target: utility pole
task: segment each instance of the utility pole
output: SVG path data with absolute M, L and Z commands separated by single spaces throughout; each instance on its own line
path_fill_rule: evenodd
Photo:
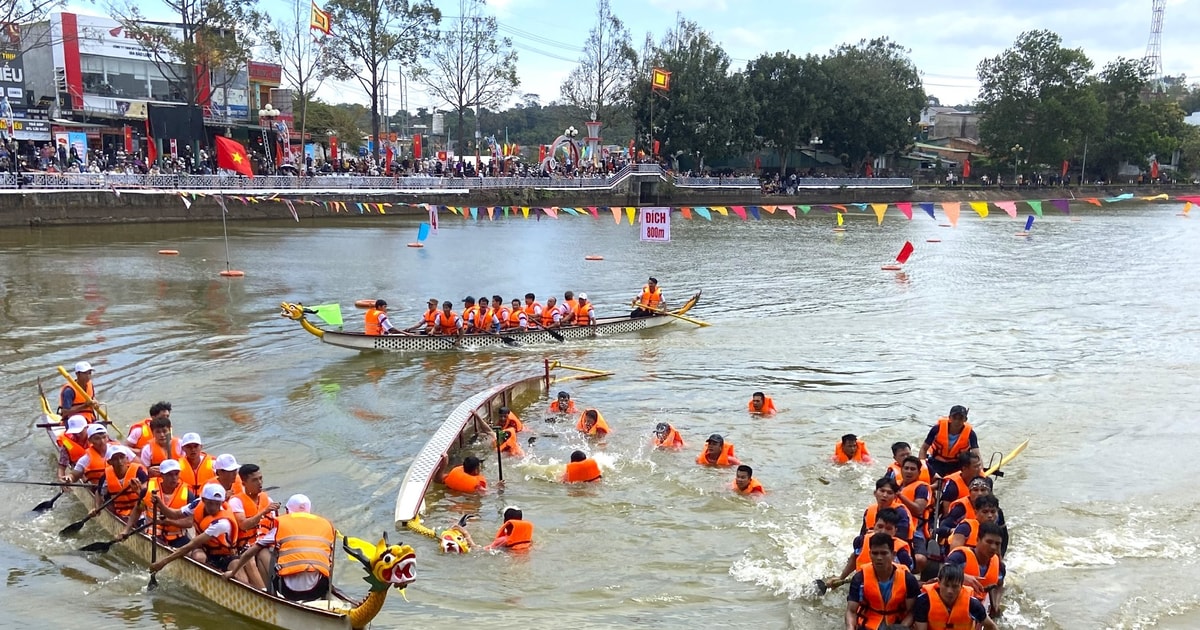
M 473 42 L 474 52 L 475 90 L 475 164 L 476 176 L 481 175 L 480 164 L 480 144 L 481 140 L 480 121 L 480 83 L 479 60 L 479 22 L 480 16 L 475 15 L 472 17 L 474 24 L 474 31 Z

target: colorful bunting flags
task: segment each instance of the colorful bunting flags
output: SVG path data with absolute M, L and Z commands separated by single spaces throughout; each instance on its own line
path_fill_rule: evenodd
M 951 226 L 956 227 L 960 214 L 960 202 L 943 202 L 941 205 L 944 212 Z
M 912 220 L 913 215 L 912 210 L 912 204 L 909 202 L 900 202 L 896 204 L 897 207 L 908 220 Z
M 1042 209 L 1042 202 L 1037 200 L 1026 201 L 1027 203 L 1038 218 L 1043 216 Z
M 986 218 L 989 213 L 988 206 L 988 202 L 977 201 L 975 202 L 969 202 L 969 206 L 982 218 Z
M 883 203 L 872 203 L 870 205 L 877 217 L 877 225 L 881 225 L 884 219 L 885 214 L 889 204 Z
M 747 220 L 746 208 L 741 206 L 733 206 L 730 208 L 734 213 L 734 214 L 744 221 Z
M 706 220 L 711 221 L 712 219 L 711 215 L 708 208 L 704 207 L 698 207 L 694 208 L 694 211 Z
M 1001 202 L 996 202 L 995 205 L 1006 212 L 1011 218 L 1016 218 L 1017 210 L 1015 202 L 1009 201 L 1003 201 Z
M 1066 214 L 1070 214 L 1069 205 L 1069 200 L 1063 199 L 1052 199 L 1048 201 L 1053 205 L 1053 206 L 1061 211 Z
M 931 218 L 936 220 L 934 204 L 930 202 L 923 202 L 919 204 L 919 207 L 927 213 Z

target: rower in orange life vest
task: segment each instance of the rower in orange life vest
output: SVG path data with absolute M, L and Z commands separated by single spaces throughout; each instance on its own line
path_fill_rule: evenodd
M 247 566 L 248 562 L 276 554 L 271 574 L 271 586 L 279 596 L 290 601 L 302 602 L 324 599 L 330 594 L 334 550 L 337 540 L 336 529 L 329 520 L 313 514 L 309 498 L 302 494 L 294 494 L 286 502 L 287 513 L 278 517 L 273 527 L 245 550 L 221 577 L 232 580 L 245 566 L 245 573 L 258 573 Z
M 904 505 L 896 499 L 899 487 L 893 480 L 884 477 L 877 480 L 874 493 L 875 503 L 871 504 L 864 512 L 860 533 L 862 535 L 873 529 L 878 511 L 884 508 L 892 508 L 896 510 L 899 516 L 896 535 L 910 544 L 915 533 L 916 523 L 912 516 Z
M 198 433 L 190 432 L 184 435 L 180 442 L 185 456 L 179 462 L 181 466 L 180 481 L 188 486 L 193 494 L 199 495 L 205 484 L 216 481 L 216 476 L 213 458 L 202 450 L 202 442 Z
M 401 334 L 401 331 L 393 327 L 387 314 L 387 302 L 381 299 L 377 299 L 373 308 L 367 310 L 364 316 L 364 335 L 380 336 L 386 334 Z
M 461 335 L 464 329 L 463 320 L 452 310 L 453 304 L 449 301 L 442 302 L 442 310 L 437 313 L 434 322 L 434 334 L 439 335 Z
M 903 463 L 911 454 L 911 445 L 906 442 L 900 441 L 892 444 L 891 449 L 894 461 L 889 466 L 884 475 L 900 483 Z M 919 479 L 923 482 L 929 484 L 931 480 L 928 468 L 920 459 L 917 460 L 920 465 Z
M 536 301 L 535 293 L 527 293 L 524 297 L 524 305 L 523 310 L 529 320 L 529 325 L 533 327 L 542 320 L 543 308 L 541 304 Z
M 169 415 L 153 418 L 148 427 L 152 440 L 140 450 L 139 456 L 142 466 L 146 468 L 151 477 L 155 477 L 159 475 L 158 465 L 164 460 L 169 459 L 179 460 L 183 458 L 182 439 L 172 437 L 172 424 Z
M 997 617 L 1002 610 L 1001 598 L 1003 594 L 1006 569 L 1004 562 L 1000 558 L 1000 549 L 1002 537 L 1002 529 L 995 523 L 980 524 L 977 543 L 974 548 L 960 547 L 953 549 L 945 558 L 946 565 L 963 565 L 964 583 L 974 589 L 973 598 L 986 602 L 989 616 Z
M 58 412 L 61 417 L 69 417 L 73 415 L 83 415 L 89 423 L 95 422 L 96 417 L 96 411 L 99 407 L 99 403 L 95 401 L 94 383 L 92 379 L 93 369 L 90 363 L 86 361 L 79 361 L 74 365 L 75 380 L 82 389 L 93 402 L 89 403 L 70 383 L 64 385 L 60 391 Z
M 556 400 L 551 403 L 549 409 L 551 413 L 556 413 L 568 414 L 577 412 L 574 402 L 571 398 L 569 393 L 565 391 L 558 391 Z
M 562 483 L 583 483 L 601 480 L 602 476 L 598 463 L 594 459 L 590 458 L 581 450 L 576 450 L 570 455 L 570 460 L 565 469 L 562 479 Z
M 89 446 L 84 453 L 76 462 L 72 470 L 69 481 L 77 481 L 84 478 L 89 484 L 98 484 L 103 480 L 109 450 L 117 445 L 109 440 L 107 430 L 102 424 L 89 424 L 86 431 Z
M 158 464 L 160 478 L 150 478 L 143 502 L 143 514 L 153 514 L 153 503 L 157 502 L 160 508 L 166 507 L 176 511 L 180 510 L 197 498 L 179 479 L 180 466 L 178 461 L 169 458 Z M 190 520 L 185 527 L 162 522 L 154 527 L 154 533 L 161 542 L 173 548 L 183 547 L 190 539 L 188 535 L 191 525 Z
M 596 319 L 593 306 L 586 293 L 580 293 L 578 297 L 577 303 L 573 310 L 570 322 L 574 325 L 595 325 Z
M 872 463 L 873 459 L 871 458 L 864 441 L 858 439 L 856 435 L 852 434 L 847 434 L 842 436 L 840 441 L 835 447 L 835 452 L 833 456 L 833 462 L 838 465 L 845 464 L 851 462 L 866 464 Z
M 169 418 L 171 413 L 171 403 L 164 401 L 160 401 L 151 406 L 149 410 L 149 416 L 130 426 L 125 439 L 125 444 L 131 448 L 136 454 L 140 454 L 145 446 L 152 442 L 152 434 L 149 424 L 154 418 L 161 417 Z
M 722 467 L 740 465 L 741 463 L 734 455 L 734 444 L 726 443 L 722 435 L 714 433 L 707 438 L 705 449 L 696 457 L 696 462 L 701 465 Z
M 872 530 L 854 537 L 852 544 L 852 550 L 844 564 L 841 574 L 836 577 L 827 578 L 826 582 L 843 580 L 857 570 L 870 563 L 870 555 L 869 542 L 871 536 L 880 533 L 885 533 L 893 538 L 893 561 L 909 570 L 914 570 L 914 563 L 911 545 L 897 536 L 897 527 L 901 517 L 895 508 L 883 508 L 878 510 Z
M 573 291 L 567 290 L 564 294 L 563 300 L 561 303 L 565 313 L 564 318 L 564 324 L 573 324 L 575 314 L 580 302 L 576 299 Z M 582 298 L 586 299 L 586 294 L 581 294 Z
M 141 514 L 142 497 L 149 479 L 145 470 L 138 463 L 131 461 L 135 458 L 131 450 L 121 445 L 114 445 L 108 449 L 108 459 L 104 478 L 100 486 L 100 492 L 96 497 L 97 505 L 90 516 L 95 516 L 109 499 L 113 499 L 111 508 L 118 517 L 126 521 L 126 525 L 117 540 L 124 540 L 131 534 Z
M 240 465 L 236 460 L 235 456 L 226 453 L 218 455 L 214 461 L 215 482 L 220 484 L 225 490 L 228 504 L 228 499 L 232 499 L 245 490 L 239 478 Z
M 499 320 L 497 312 L 497 307 L 501 306 L 501 301 L 491 305 L 487 297 L 480 297 L 478 307 L 478 326 L 480 330 L 490 332 L 499 332 Z
M 664 449 L 677 450 L 685 447 L 684 442 L 679 432 L 669 423 L 661 422 L 656 424 L 653 440 L 653 447 L 660 449 Z
M 973 548 L 977 546 L 979 531 L 979 527 L 985 523 L 995 523 L 1001 526 L 1004 533 L 1002 539 L 1000 552 L 1001 560 L 1005 556 L 1008 542 L 1008 531 L 1003 521 L 1003 514 L 997 497 L 991 493 L 973 497 L 972 504 L 974 514 L 970 517 L 962 519 L 954 528 L 947 544 L 948 549 L 963 547 Z
M 656 315 L 654 311 L 662 308 L 664 304 L 661 290 L 658 286 L 658 282 L 656 278 L 650 277 L 647 284 L 643 287 L 641 294 L 634 299 L 634 304 L 635 308 L 631 313 L 630 317 L 642 317 Z
M 508 327 L 510 316 L 511 318 L 511 310 L 504 302 L 501 296 L 497 295 L 492 295 L 492 308 L 496 318 L 497 326 L 494 332 L 498 332 Z
M 225 504 L 227 496 L 223 487 L 217 483 L 209 483 L 204 486 L 200 494 L 200 500 L 189 504 L 180 510 L 176 510 L 160 506 L 160 512 L 172 525 L 193 527 L 197 533 L 190 541 L 167 556 L 149 565 L 150 573 L 156 573 L 169 564 L 186 555 L 219 571 L 226 571 L 237 557 L 236 540 L 238 533 L 235 517 Z M 256 578 L 250 576 L 245 566 L 234 576 L 247 584 L 254 584 Z
M 964 585 L 964 571 L 960 565 L 943 564 L 937 581 L 923 586 L 912 608 L 913 630 L 977 630 L 981 627 L 985 630 L 996 630 L 997 626 L 988 616 L 984 605 L 972 596 L 973 592 L 970 587 Z
M 595 408 L 587 408 L 579 417 L 575 428 L 589 437 L 606 437 L 611 431 L 603 417 Z
M 919 479 L 920 472 L 923 468 L 919 459 L 910 455 L 904 461 L 898 483 L 900 490 L 895 497 L 908 511 L 909 515 L 917 521 L 911 542 L 914 552 L 915 570 L 919 576 L 923 573 L 929 553 L 930 532 L 928 522 L 932 515 L 934 499 L 932 489 L 929 484 Z
M 966 451 L 979 455 L 978 437 L 967 420 L 969 410 L 961 405 L 954 405 L 951 409 L 948 417 L 941 418 L 930 430 L 920 449 L 918 457 L 926 460 L 932 474 L 944 477 L 959 470 L 958 456 Z
M 255 543 L 261 536 L 274 528 L 280 503 L 272 500 L 263 489 L 263 475 L 259 466 L 255 464 L 246 464 L 239 467 L 238 476 L 241 481 L 242 490 L 229 498 L 226 502 L 227 506 L 237 519 L 239 534 L 236 544 L 239 549 L 243 549 Z M 258 564 L 258 572 L 266 575 L 268 567 L 265 558 L 259 558 L 265 561 Z
M 755 495 L 765 495 L 765 490 L 761 484 L 753 476 L 753 469 L 747 465 L 739 465 L 736 470 L 735 477 L 732 488 L 737 494 L 746 496 Z
M 505 330 L 518 330 L 523 331 L 528 329 L 529 325 L 529 318 L 522 307 L 519 299 L 513 299 L 509 311 L 509 316 L 507 321 L 504 325 Z
M 772 398 L 766 396 L 762 391 L 752 393 L 752 397 L 748 404 L 748 413 L 766 416 L 775 414 L 776 410 Z
M 969 452 L 960 453 L 959 470 L 945 477 L 940 490 L 940 513 L 945 515 L 949 512 L 951 504 L 958 499 L 969 495 L 969 484 L 975 479 L 982 476 L 983 468 L 982 460 L 978 454 Z
M 461 315 L 463 329 L 467 333 L 477 332 L 480 328 L 479 313 L 479 309 L 473 296 L 468 296 L 462 300 L 464 305 Z
M 850 582 L 845 615 L 845 630 L 879 630 L 883 628 L 908 628 L 910 619 L 910 612 L 920 591 L 919 582 L 909 569 L 894 562 L 894 538 L 885 533 L 875 533 L 870 536 L 868 544 L 870 561 L 858 569 Z
M 427 311 L 424 312 L 420 321 L 416 324 L 404 330 L 409 333 L 418 332 L 421 334 L 433 334 L 436 316 L 438 312 L 438 301 L 434 298 L 430 298 L 427 303 Z
M 525 454 L 518 441 L 518 433 L 512 429 L 506 430 L 502 429 L 492 438 L 501 440 L 498 448 L 499 452 L 508 455 L 519 458 L 524 457 Z
M 478 458 L 473 456 L 467 456 L 460 465 L 443 474 L 440 480 L 448 489 L 462 493 L 475 493 L 484 494 L 487 490 L 487 482 L 480 470 L 482 461 Z M 438 469 L 442 469 L 448 460 L 448 455 L 443 455 L 441 462 Z
M 77 414 L 68 418 L 64 432 L 57 439 L 59 455 L 58 464 L 59 469 L 58 476 L 59 480 L 69 481 L 71 477 L 70 472 L 75 463 L 85 454 L 89 444 L 86 436 L 87 422 L 85 417 Z
M 523 519 L 523 512 L 517 506 L 510 506 L 504 510 L 504 521 L 491 544 L 484 548 L 489 550 L 505 548 L 514 551 L 524 551 L 529 549 L 532 544 L 533 524 Z
M 556 328 L 561 327 L 564 313 L 564 310 L 557 305 L 556 298 L 552 296 L 547 299 L 546 304 L 542 311 L 540 322 L 542 328 Z

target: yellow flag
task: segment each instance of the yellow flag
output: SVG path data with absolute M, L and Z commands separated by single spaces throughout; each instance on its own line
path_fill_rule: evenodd
M 1190 202 L 1185 202 L 1185 205 L 1183 209 L 1183 213 L 1185 216 L 1189 213 L 1191 209 L 1193 204 L 1189 201 Z
M 886 211 L 889 205 L 885 203 L 872 203 L 871 206 L 877 217 L 877 224 L 882 224 Z
M 637 207 L 626 207 L 625 211 L 630 225 L 633 225 L 635 221 L 635 217 L 637 213 Z
M 520 209 L 522 213 L 524 218 L 527 219 L 529 215 L 529 207 L 521 207 Z
M 722 207 L 718 206 L 719 207 L 711 207 L 711 211 L 712 210 L 718 213 L 723 216 L 728 217 L 728 210 L 726 207 Z
M 981 218 L 985 218 L 989 215 L 988 206 L 988 202 L 978 201 L 976 202 L 970 202 L 969 205 Z
M 839 212 L 836 213 L 837 219 L 837 224 L 838 226 L 842 226 L 844 224 L 843 213 Z

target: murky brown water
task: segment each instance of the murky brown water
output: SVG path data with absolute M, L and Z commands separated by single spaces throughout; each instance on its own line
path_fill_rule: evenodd
M 1031 239 L 1013 238 L 1019 224 L 1006 218 L 966 219 L 954 231 L 918 215 L 912 222 L 854 216 L 845 235 L 834 235 L 832 217 L 675 222 L 671 244 L 640 244 L 634 227 L 581 218 L 473 223 L 450 217 L 424 250 L 408 249 L 416 224 L 386 217 L 304 224 L 230 224 L 231 262 L 247 276 L 232 282 L 216 277 L 226 258 L 220 224 L 113 226 L 0 231 L 0 401 L 0 477 L 50 479 L 53 470 L 42 432 L 34 430 L 37 376 L 58 389 L 54 366 L 85 358 L 96 365 L 97 394 L 126 425 L 159 399 L 172 400 L 177 434 L 197 429 L 211 451 L 260 463 L 280 496 L 302 491 L 345 532 L 369 537 L 391 527 L 394 496 L 410 459 L 456 403 L 488 385 L 537 372 L 544 356 L 617 372 L 617 376 L 573 388 L 578 400 L 599 406 L 615 430 L 599 457 L 606 468 L 604 484 L 582 489 L 555 484 L 553 466 L 583 442 L 533 408 L 523 414 L 541 437 L 525 463 L 506 463 L 506 491 L 472 503 L 430 495 L 430 524 L 446 524 L 464 509 L 479 509 L 476 539 L 490 539 L 505 504 L 518 503 L 537 526 L 537 546 L 529 556 L 439 557 L 431 541 L 401 533 L 420 553 L 419 583 L 387 604 L 375 627 L 599 627 L 717 625 L 744 628 L 840 628 L 844 593 L 815 598 L 807 584 L 840 566 L 879 468 L 834 470 L 826 461 L 839 434 L 856 431 L 879 457 L 895 439 L 918 442 L 932 421 L 956 402 L 970 406 L 985 452 L 1006 451 L 1028 437 L 1034 442 L 996 486 L 1012 528 L 1007 628 L 1188 628 L 1198 624 L 1197 501 L 1189 490 L 1199 438 L 1199 221 L 1176 217 L 1174 207 L 1131 204 L 1038 220 Z M 652 272 L 673 300 L 703 287 L 704 299 L 692 314 L 715 325 L 700 330 L 683 324 L 592 344 L 434 355 L 361 354 L 325 345 L 276 315 L 280 300 L 342 303 L 350 328 L 361 326 L 354 299 L 386 296 L 398 321 L 411 324 L 428 297 L 587 291 L 602 314 L 618 312 Z M 7 567 L 4 626 L 228 628 L 253 626 L 171 584 L 148 596 L 145 572 L 119 551 L 91 558 L 71 550 L 100 534 L 87 529 L 78 541 L 62 541 L 55 532 L 85 512 L 65 499 L 52 513 L 35 518 L 28 509 L 53 493 L 0 485 L 0 563 Z M 770 493 L 759 505 L 729 495 L 730 473 L 698 469 L 692 461 L 705 435 L 724 432 Z M 673 421 L 690 443 L 681 455 L 648 451 L 648 433 L 659 420 Z M 744 402 L 756 388 L 772 394 L 782 412 L 769 421 L 747 417 Z M 902 274 L 879 271 L 907 238 L 918 248 Z M 357 570 L 342 562 L 338 580 L 348 591 L 360 591 Z M 178 258 L 154 255 L 160 248 L 178 249 Z M 584 254 L 603 254 L 605 262 L 583 262 Z

